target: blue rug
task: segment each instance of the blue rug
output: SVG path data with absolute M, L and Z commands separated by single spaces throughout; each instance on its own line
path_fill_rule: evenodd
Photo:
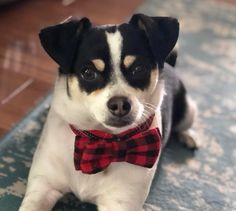
M 236 87 L 236 7 L 232 7 L 211 1 L 197 0 L 182 0 L 174 1 L 148 0 L 136 11 L 155 16 L 161 16 L 165 15 L 178 17 L 181 24 L 181 31 L 179 45 L 178 73 L 183 79 L 191 95 L 197 103 L 199 108 L 199 116 L 195 126 L 197 131 L 200 148 L 197 152 L 191 152 L 176 142 L 172 140 L 164 152 L 148 198 L 145 204 L 145 211 L 172 210 L 197 210 L 227 211 L 236 210 L 236 97 L 235 93 Z M 26 180 L 37 141 L 47 114 L 50 96 L 43 102 L 0 142 L 0 211 L 17 211 L 25 191 Z M 81 203 L 70 194 L 57 204 L 54 210 L 77 210 Z

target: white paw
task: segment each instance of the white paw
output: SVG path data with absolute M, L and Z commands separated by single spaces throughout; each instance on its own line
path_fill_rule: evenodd
M 197 140 L 196 137 L 196 133 L 191 129 L 184 131 L 179 134 L 179 141 L 184 144 L 184 145 L 190 149 L 194 149 L 192 150 L 198 149 L 198 144 L 196 140 Z

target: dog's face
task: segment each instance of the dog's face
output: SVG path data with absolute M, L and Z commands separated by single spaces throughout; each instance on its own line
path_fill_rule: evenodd
M 178 23 L 175 19 L 167 18 L 153 18 L 143 15 L 134 15 L 129 23 L 119 25 L 92 27 L 90 21 L 86 18 L 71 21 L 47 28 L 41 31 L 40 36 L 42 45 L 48 53 L 60 66 L 60 72 L 59 77 L 56 83 L 54 100 L 53 104 L 54 108 L 68 123 L 73 124 L 81 129 L 101 129 L 116 132 L 135 126 L 154 112 L 163 94 L 163 88 L 160 82 L 160 75 L 165 59 L 173 48 L 177 40 L 178 34 Z

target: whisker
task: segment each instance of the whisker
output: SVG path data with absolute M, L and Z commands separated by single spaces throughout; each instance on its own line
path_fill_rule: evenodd
M 151 109 L 155 109 L 156 111 L 157 108 L 155 106 L 147 104 L 143 104 L 145 105 L 143 106 Z
M 158 107 L 153 104 L 145 102 L 144 104 L 151 106 L 155 108 Z

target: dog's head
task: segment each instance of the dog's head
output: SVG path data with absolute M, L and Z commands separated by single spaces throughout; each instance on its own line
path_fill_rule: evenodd
M 163 97 L 163 88 L 160 81 L 160 75 L 166 58 L 173 48 L 177 40 L 179 31 L 179 25 L 177 20 L 169 17 L 151 17 L 141 14 L 135 14 L 128 23 L 118 25 L 110 25 L 94 27 L 86 17 L 80 20 L 70 20 L 61 24 L 43 29 L 40 33 L 40 38 L 42 45 L 46 51 L 59 65 L 59 76 L 56 83 L 53 104 L 53 109 L 61 115 L 68 123 L 73 124 L 81 129 L 100 129 L 117 132 L 134 126 L 154 112 Z

